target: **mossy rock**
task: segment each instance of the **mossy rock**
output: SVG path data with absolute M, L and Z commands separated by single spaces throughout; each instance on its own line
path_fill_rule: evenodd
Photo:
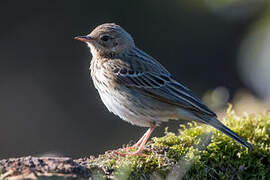
M 84 174 L 81 175 L 77 172 L 68 178 L 95 179 L 99 180 L 112 179 L 122 180 L 165 179 L 173 180 L 180 179 L 270 179 L 270 113 L 245 115 L 241 117 L 236 116 L 231 107 L 227 111 L 227 116 L 222 121 L 234 131 L 250 142 L 255 148 L 249 149 L 244 148 L 236 142 L 217 130 L 206 125 L 198 125 L 195 123 L 189 123 L 180 127 L 178 134 L 170 132 L 166 129 L 164 137 L 155 137 L 146 145 L 144 153 L 148 155 L 145 157 L 133 156 L 135 157 L 122 157 L 115 155 L 112 151 L 108 151 L 104 154 L 96 158 L 94 157 L 85 158 L 69 161 L 72 165 L 80 168 Z M 0 175 L 2 172 L 2 178 L 12 168 L 3 164 L 8 160 L 2 160 L 0 163 Z M 73 171 L 66 170 L 61 172 L 63 179 L 63 174 L 70 175 Z M 19 168 L 22 172 L 26 168 Z M 40 172 L 38 173 L 44 176 L 44 173 Z M 54 174 L 49 171 L 45 173 Z

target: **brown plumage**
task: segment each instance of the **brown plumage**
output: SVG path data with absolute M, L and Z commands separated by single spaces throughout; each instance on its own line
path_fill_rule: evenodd
M 192 120 L 211 125 L 237 141 L 244 147 L 252 147 L 249 143 L 218 121 L 216 114 L 200 101 L 190 90 L 180 83 L 176 81 L 168 71 L 155 59 L 136 47 L 132 37 L 124 29 L 117 25 L 112 23 L 107 23 L 99 26 L 92 31 L 89 35 L 85 36 L 76 37 L 76 39 L 86 42 L 90 48 L 93 57 L 90 65 L 91 75 L 95 86 L 99 93 L 102 100 L 108 109 L 110 111 L 124 120 L 136 125 L 146 127 L 150 127 L 146 134 L 131 148 L 139 147 L 138 151 L 127 155 L 137 155 L 141 154 L 143 147 L 156 125 L 161 123 L 170 119 L 183 119 Z M 122 156 L 127 154 L 120 153 Z

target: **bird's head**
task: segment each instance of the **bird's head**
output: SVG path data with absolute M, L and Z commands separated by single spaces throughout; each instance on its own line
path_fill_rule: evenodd
M 108 23 L 97 26 L 90 34 L 89 34 L 85 36 L 79 36 L 74 38 L 76 39 L 87 43 L 91 50 L 91 52 L 94 57 L 97 56 L 108 56 L 120 54 L 135 46 L 134 43 L 133 39 L 129 33 L 128 33 L 122 28 L 120 26 L 113 23 Z

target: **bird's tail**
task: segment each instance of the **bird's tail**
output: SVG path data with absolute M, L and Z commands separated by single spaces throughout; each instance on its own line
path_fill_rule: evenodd
M 237 134 L 227 127 L 222 123 L 215 117 L 211 117 L 207 118 L 203 118 L 203 122 L 212 126 L 220 131 L 230 137 L 236 141 L 244 147 L 248 148 L 252 148 L 252 145 L 245 140 L 245 139 L 241 137 Z

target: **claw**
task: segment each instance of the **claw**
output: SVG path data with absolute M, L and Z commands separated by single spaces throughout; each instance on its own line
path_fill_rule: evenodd
M 137 156 L 146 157 L 147 155 L 141 152 L 126 153 L 123 153 L 115 151 L 113 153 L 120 156 Z
M 129 146 L 131 147 L 127 147 L 120 149 L 123 151 L 127 151 L 138 148 L 135 146 Z
M 143 136 L 137 143 L 130 147 L 123 148 L 122 150 L 124 151 L 128 151 L 128 150 L 137 148 L 139 149 L 135 152 L 127 153 L 118 152 L 114 151 L 114 154 L 122 156 L 142 156 L 144 157 L 148 155 L 142 153 L 144 146 L 146 143 L 151 134 L 155 128 L 155 125 L 154 125 L 152 126 L 151 126 Z

